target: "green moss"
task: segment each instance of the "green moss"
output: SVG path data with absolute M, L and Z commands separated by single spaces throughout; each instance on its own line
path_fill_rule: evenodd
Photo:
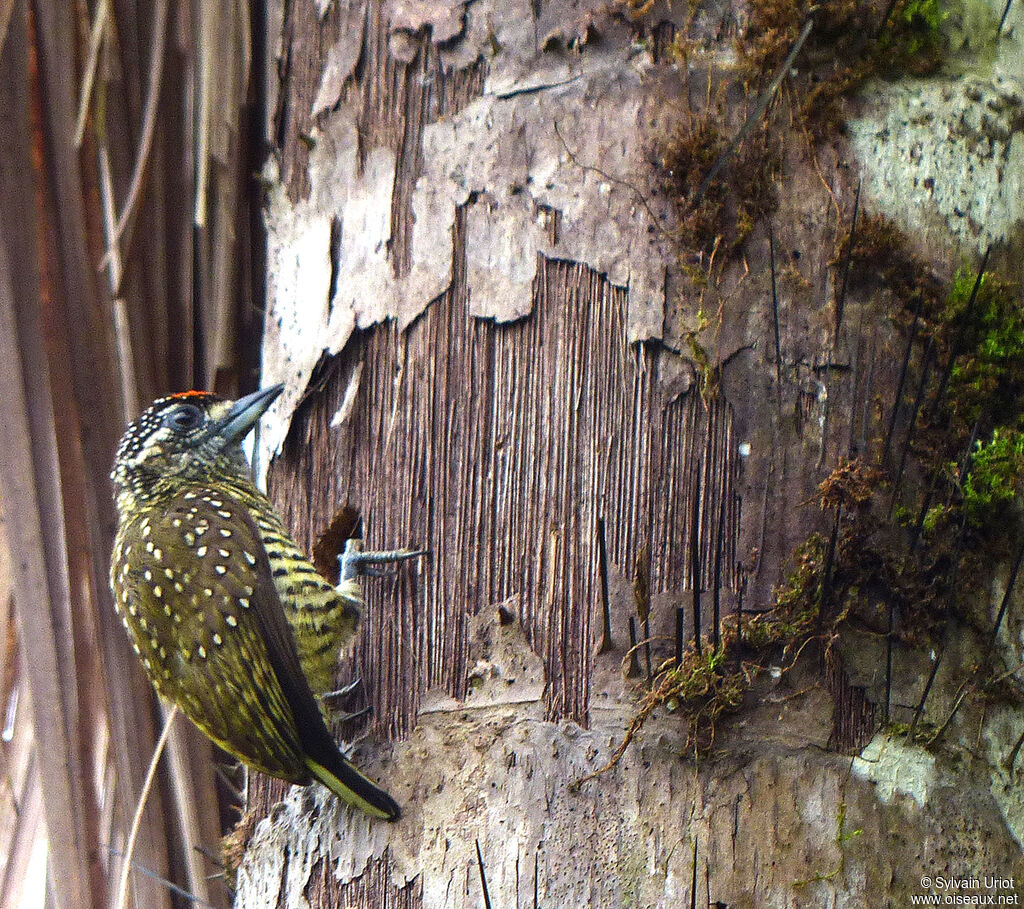
M 950 346 L 960 339 L 959 352 L 951 377 L 946 402 L 949 413 L 968 430 L 984 412 L 988 422 L 1013 427 L 1024 428 L 1024 311 L 1019 286 L 990 273 L 983 277 L 974 307 L 968 312 L 968 304 L 976 279 L 976 271 L 964 269 L 956 273 L 946 306 L 939 316 Z
M 989 440 L 976 443 L 970 470 L 963 485 L 963 506 L 972 525 L 981 528 L 998 524 L 1005 529 L 1005 518 L 1009 510 L 1024 487 L 1024 434 L 1020 430 L 996 428 Z

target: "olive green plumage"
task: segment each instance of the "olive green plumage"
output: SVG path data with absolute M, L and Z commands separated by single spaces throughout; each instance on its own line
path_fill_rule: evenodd
M 118 448 L 113 471 L 119 522 L 110 571 L 115 604 L 153 685 L 226 751 L 265 773 L 303 786 L 317 779 L 341 797 L 374 816 L 395 819 L 400 814 L 396 802 L 346 761 L 329 734 L 316 696 L 330 689 L 339 649 L 355 635 L 361 601 L 357 584 L 349 580 L 339 592 L 318 574 L 288 535 L 268 500 L 252 483 L 240 442 L 280 391 L 280 385 L 232 403 L 204 393 L 191 392 L 158 400 L 129 427 Z

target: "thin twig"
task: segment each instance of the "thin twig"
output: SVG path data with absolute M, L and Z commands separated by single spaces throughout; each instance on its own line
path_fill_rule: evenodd
M 921 405 L 923 401 L 928 379 L 931 371 L 933 339 L 930 338 L 923 355 L 922 372 L 912 408 L 897 470 L 893 483 L 893 487 L 887 516 L 891 518 L 899 493 L 910 448 L 916 428 Z
M 833 570 L 839 535 L 843 506 L 841 501 L 837 506 L 834 522 L 827 549 L 818 594 L 818 612 L 816 620 L 816 638 L 822 639 L 823 635 L 825 611 L 831 599 Z M 821 657 L 824 666 L 825 649 L 823 646 Z
M 492 909 L 492 905 L 490 899 L 485 870 L 478 837 L 476 840 L 476 850 L 477 856 L 485 909 Z
M 604 517 L 600 516 L 597 522 L 597 540 L 599 564 L 599 574 L 602 610 L 602 638 L 597 650 L 598 655 L 614 649 L 612 637 L 609 591 L 607 554 Z
M 930 748 L 936 744 L 946 731 L 965 699 L 976 687 L 975 683 L 973 679 L 967 679 L 961 685 L 955 698 L 954 703 L 946 719 L 935 733 L 925 744 L 925 748 Z
M 640 668 L 636 653 L 638 644 L 635 616 L 630 615 L 628 621 L 628 625 L 630 644 L 630 648 L 624 660 L 628 660 L 624 674 L 628 678 L 632 678 L 640 675 Z
M 809 18 L 785 60 L 776 71 L 770 84 L 760 96 L 755 106 L 737 135 L 715 161 L 688 204 L 687 211 L 693 211 L 699 203 L 713 180 L 732 156 L 757 122 L 761 120 L 775 92 L 790 69 L 796 57 L 813 28 L 813 19 Z
M 1008 772 L 1012 772 L 1014 763 L 1021 748 L 1024 743 L 1024 732 L 1022 732 L 1004 763 L 1005 768 Z
M 997 29 L 997 39 L 1001 37 L 1003 28 L 1012 4 L 1013 0 L 1007 0 Z
M 883 466 L 888 459 L 902 398 L 914 342 L 917 334 L 923 298 L 919 297 L 915 305 L 914 313 L 901 367 L 888 428 L 880 461 Z
M 740 569 L 740 574 L 741 578 L 737 595 L 736 624 L 736 639 L 737 671 L 742 670 L 743 641 L 743 601 L 747 586 L 747 578 L 741 564 Z
M 769 243 L 771 287 L 772 295 L 772 305 L 776 362 L 777 396 L 777 407 L 781 412 L 781 390 L 782 384 L 781 371 L 782 359 L 778 299 L 777 292 L 774 235 L 770 219 L 768 226 Z
M 966 328 L 974 309 L 979 291 L 984 278 L 991 249 L 990 245 L 984 253 L 968 302 L 959 321 L 957 331 L 950 349 L 948 361 L 942 375 L 940 383 L 928 412 L 928 418 L 932 419 L 942 402 L 956 361 L 960 353 Z
M 595 173 L 610 182 L 626 188 L 644 208 L 650 217 L 655 227 L 660 233 L 664 239 L 673 239 L 670 234 L 660 226 L 660 218 L 651 207 L 644 193 L 638 188 L 627 181 L 613 175 L 596 166 L 583 163 L 571 149 L 559 130 L 558 121 L 554 120 L 552 124 L 556 135 L 566 152 L 570 161 L 583 171 Z
M 697 905 L 697 879 L 698 857 L 698 842 L 695 835 L 693 844 L 692 859 L 691 886 L 691 900 L 690 909 L 696 909 Z
M 94 20 L 90 32 L 87 60 L 79 95 L 79 105 L 74 140 L 75 149 L 80 148 L 83 142 L 89 106 L 95 79 L 103 37 L 106 31 L 106 24 L 110 6 L 109 0 L 99 0 L 96 7 Z
M 855 197 L 855 201 L 845 259 L 840 293 L 838 299 L 835 324 L 835 335 L 834 344 L 838 343 L 838 340 L 843 318 L 855 237 L 858 219 L 862 182 L 859 178 Z
M 725 528 L 726 498 L 723 490 L 720 505 L 720 511 L 716 539 L 716 545 L 713 572 L 713 616 L 712 639 L 713 650 L 717 653 L 721 646 L 721 568 L 723 544 L 723 536 Z
M 962 550 L 966 529 L 966 509 L 959 528 L 955 547 L 952 558 L 950 578 L 948 584 L 948 591 L 944 611 L 944 627 L 948 630 L 949 621 L 956 594 L 956 584 L 960 563 Z M 944 638 L 932 667 L 930 674 L 907 733 L 906 740 L 908 744 L 913 742 L 916 728 L 923 714 L 927 699 L 933 685 L 946 650 L 945 631 Z
M 149 794 L 152 787 L 158 765 L 178 711 L 178 707 L 175 703 L 169 711 L 161 734 L 155 745 L 152 757 L 141 790 L 125 847 L 118 889 L 118 895 L 114 905 L 118 909 L 126 909 L 129 879 L 132 868 L 132 856 Z
M 698 463 L 693 498 L 693 503 L 691 516 L 690 539 L 691 580 L 693 611 L 693 628 L 695 648 L 698 655 L 702 653 L 701 630 L 701 590 L 700 535 L 701 476 L 703 467 L 702 463 Z
M 172 892 L 195 904 L 209 907 L 216 909 L 213 903 L 190 892 L 149 868 L 137 862 L 131 861 L 131 869 L 155 880 Z M 124 853 L 112 847 L 107 846 L 108 850 L 114 857 L 123 857 Z
M 1024 543 L 1023 541 L 1019 550 L 1011 571 L 997 617 L 995 621 L 991 637 L 991 643 L 994 645 L 1003 619 L 1012 595 L 1024 557 Z
M 886 668 L 884 713 L 886 722 L 890 719 L 891 702 L 892 680 L 893 650 L 893 638 L 895 622 L 895 606 L 891 598 L 888 601 L 888 625 L 886 639 Z
M 134 215 L 144 187 L 146 174 L 154 137 L 163 71 L 168 12 L 168 0 L 154 0 L 148 91 L 144 110 L 142 130 L 128 194 L 110 244 L 111 248 L 118 245 Z M 106 268 L 110 251 L 101 262 L 101 268 Z

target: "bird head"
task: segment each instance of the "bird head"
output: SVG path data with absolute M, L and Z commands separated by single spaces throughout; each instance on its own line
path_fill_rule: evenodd
M 191 391 L 176 394 L 156 400 L 127 429 L 118 446 L 111 475 L 115 488 L 115 495 L 120 511 L 141 497 L 157 494 L 162 487 L 173 488 L 182 482 L 207 482 L 219 479 L 246 479 L 249 474 L 249 467 L 242 450 L 242 442 L 258 420 L 284 388 L 279 384 L 233 401 L 205 392 Z

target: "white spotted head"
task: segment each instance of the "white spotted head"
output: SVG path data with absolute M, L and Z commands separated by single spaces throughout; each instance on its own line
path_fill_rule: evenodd
M 281 392 L 283 386 L 276 385 L 234 401 L 226 400 L 206 392 L 188 391 L 159 399 L 128 427 L 118 447 L 111 476 L 115 486 L 115 498 L 122 515 L 138 501 L 159 491 L 161 487 L 185 480 L 207 481 L 222 476 L 233 478 L 247 478 L 249 469 L 240 444 L 260 417 Z

